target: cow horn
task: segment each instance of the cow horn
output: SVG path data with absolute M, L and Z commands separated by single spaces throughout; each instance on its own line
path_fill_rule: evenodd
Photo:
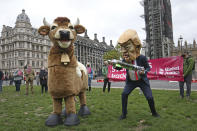
M 78 17 L 74 25 L 79 25 L 80 23 L 80 21 Z
M 44 16 L 43 23 L 45 26 L 49 26 L 50 28 L 50 25 L 46 20 Z

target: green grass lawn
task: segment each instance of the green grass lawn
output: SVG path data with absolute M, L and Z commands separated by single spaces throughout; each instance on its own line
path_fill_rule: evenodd
M 15 86 L 3 87 L 3 93 L 0 94 L 0 131 L 67 131 L 131 131 L 129 130 L 140 131 L 142 130 L 147 131 L 192 131 L 197 130 L 197 92 L 192 92 L 190 100 L 182 99 L 179 98 L 179 91 L 152 90 L 154 97 L 157 111 L 162 116 L 159 118 L 155 118 L 151 116 L 150 110 L 147 102 L 144 96 L 139 94 L 139 90 L 135 90 L 130 94 L 128 102 L 128 114 L 126 119 L 121 121 L 118 119 L 121 113 L 121 95 L 122 89 L 111 89 L 111 93 L 102 93 L 102 88 L 93 88 L 91 92 L 87 92 L 87 100 L 88 106 L 92 114 L 84 119 L 80 117 L 80 125 L 71 127 L 67 127 L 63 125 L 57 126 L 52 128 L 46 127 L 44 123 L 48 116 L 52 111 L 52 101 L 50 95 L 48 94 L 41 95 L 41 91 L 40 87 L 36 86 L 34 88 L 35 93 L 25 96 L 25 88 L 23 85 L 20 93 L 15 92 Z M 76 106 L 79 111 L 79 103 L 77 102 Z

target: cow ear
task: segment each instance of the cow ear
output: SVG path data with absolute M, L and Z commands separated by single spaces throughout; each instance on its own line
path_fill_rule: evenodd
M 81 25 L 75 25 L 74 28 L 76 30 L 77 34 L 80 34 L 85 32 L 85 27 L 84 27 Z
M 48 35 L 50 30 L 50 27 L 48 26 L 41 26 L 38 30 L 38 32 L 39 34 L 45 36 L 43 35 Z

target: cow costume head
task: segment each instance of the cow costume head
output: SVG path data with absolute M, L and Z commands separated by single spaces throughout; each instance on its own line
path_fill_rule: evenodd
M 49 24 L 45 19 L 45 17 L 43 21 L 44 25 L 45 26 L 41 26 L 38 31 L 40 35 L 48 35 L 50 39 L 53 43 L 58 45 L 59 47 L 64 48 L 68 48 L 76 39 L 77 34 L 80 34 L 85 32 L 85 28 L 81 25 L 79 25 L 79 19 L 77 19 L 77 21 L 73 26 L 70 22 L 70 20 L 66 17 L 58 17 L 54 20 L 53 24 Z
M 121 51 L 126 62 L 131 62 L 131 61 L 136 59 L 140 54 L 140 52 L 142 45 L 136 31 L 131 29 L 126 30 L 121 36 L 120 36 L 118 40 L 118 43 L 121 47 Z

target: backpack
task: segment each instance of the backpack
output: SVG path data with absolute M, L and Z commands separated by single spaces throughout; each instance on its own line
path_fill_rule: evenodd
M 18 70 L 17 74 L 18 76 L 22 76 L 23 75 L 22 71 Z
M 187 66 L 189 64 L 188 59 L 190 58 L 194 59 L 192 57 L 188 57 L 186 60 Z M 195 70 L 195 60 L 193 66 L 192 70 Z

